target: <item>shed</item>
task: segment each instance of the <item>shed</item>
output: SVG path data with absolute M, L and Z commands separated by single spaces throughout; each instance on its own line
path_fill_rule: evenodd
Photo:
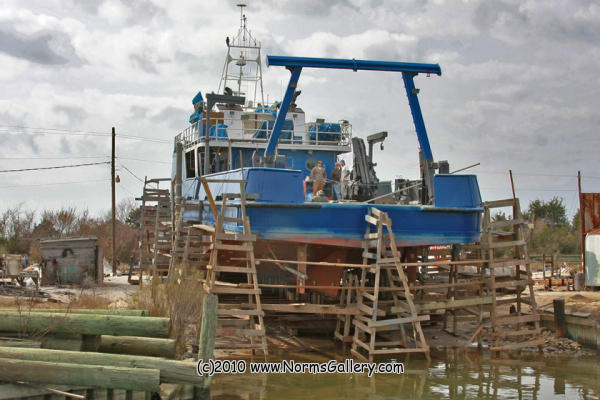
M 585 286 L 600 286 L 600 229 L 596 229 L 587 233 L 585 237 Z
M 69 284 L 81 284 L 86 277 L 91 279 L 94 283 L 101 283 L 103 280 L 103 268 L 102 264 L 103 256 L 102 247 L 98 245 L 98 239 L 95 237 L 83 237 L 79 238 L 69 238 L 63 239 L 41 240 L 40 244 L 43 261 L 42 266 L 42 285 Z

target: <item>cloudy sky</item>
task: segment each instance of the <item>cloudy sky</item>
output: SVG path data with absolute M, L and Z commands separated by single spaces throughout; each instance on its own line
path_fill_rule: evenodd
M 405 1 L 365 0 L 321 1 L 249 0 L 246 12 L 251 33 L 262 42 L 264 54 L 385 60 L 440 63 L 443 75 L 415 79 L 435 159 L 448 159 L 452 170 L 478 162 L 482 165 L 470 171 L 478 174 L 483 198 L 489 200 L 510 197 L 509 168 L 514 171 L 517 194 L 525 205 L 531 200 L 562 196 L 571 215 L 577 208 L 577 170 L 582 170 L 584 191 L 600 191 L 599 155 L 600 143 L 600 5 L 592 0 Z M 117 129 L 118 199 L 141 195 L 140 177 L 169 177 L 173 135 L 185 128 L 195 92 L 217 90 L 226 49 L 224 38 L 236 33 L 239 21 L 238 1 L 94 0 L 3 0 L 0 18 L 0 170 L 109 161 L 111 126 Z M 416 178 L 418 174 L 417 142 L 400 74 L 390 73 L 306 70 L 300 78 L 301 97 L 299 102 L 309 118 L 348 119 L 353 125 L 354 134 L 362 137 L 381 130 L 390 132 L 383 151 L 377 150 L 380 178 L 391 179 L 397 176 Z M 30 172 L 0 172 L 0 208 L 22 203 L 26 208 L 85 207 L 97 214 L 110 208 L 110 170 L 107 164 L 84 167 Z M 289 74 L 278 67 L 265 68 L 265 88 L 270 100 L 278 99 Z

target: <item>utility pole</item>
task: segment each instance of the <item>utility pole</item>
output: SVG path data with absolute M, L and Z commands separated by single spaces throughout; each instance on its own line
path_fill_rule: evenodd
M 116 135 L 114 126 L 112 128 L 112 142 L 111 165 L 111 178 L 112 200 L 112 269 L 113 275 L 117 275 L 116 252 L 116 210 L 115 175 L 115 139 Z

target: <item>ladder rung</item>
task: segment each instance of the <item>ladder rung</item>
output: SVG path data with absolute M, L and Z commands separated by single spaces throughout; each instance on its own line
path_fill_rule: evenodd
M 202 179 L 208 183 L 246 183 L 247 181 L 248 180 L 240 179 L 204 179 L 204 178 Z
M 256 273 L 256 269 L 254 268 L 241 267 L 233 266 L 209 266 L 209 269 L 211 269 L 216 272 L 220 272 L 241 273 L 246 273 L 244 274 L 252 273 Z
M 362 255 L 363 258 L 365 258 L 377 260 L 377 254 L 369 252 L 363 252 Z
M 212 288 L 211 292 L 215 294 L 258 294 L 262 293 L 260 289 L 244 288 L 238 288 L 225 286 L 221 287 L 220 286 L 216 286 Z
M 265 315 L 263 311 L 254 309 L 254 310 L 250 309 L 246 310 L 247 309 L 219 309 L 218 311 L 218 315 L 226 316 L 245 315 Z
M 243 218 L 231 217 L 226 217 L 226 216 L 222 219 L 226 222 L 244 222 L 244 220 Z
M 253 246 L 250 244 L 244 244 L 240 245 L 228 244 L 218 242 L 213 245 L 215 249 L 222 250 L 239 251 L 243 251 L 247 252 L 249 251 L 253 251 Z
M 265 329 L 251 329 L 229 328 L 217 328 L 216 333 L 217 336 L 241 336 L 246 337 L 265 336 Z
M 247 241 L 256 241 L 256 235 L 252 234 L 241 234 L 233 233 L 235 234 L 225 233 L 217 233 L 216 235 L 216 239 L 219 240 L 226 240 Z

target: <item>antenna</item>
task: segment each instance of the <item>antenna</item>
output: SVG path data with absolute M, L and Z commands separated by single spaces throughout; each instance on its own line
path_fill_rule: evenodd
M 240 8 L 240 29 L 243 33 L 243 39 L 242 39 L 245 43 L 246 39 L 246 18 L 245 14 L 243 14 L 244 7 L 248 6 L 247 5 L 243 3 L 238 3 L 236 6 Z
M 250 97 L 248 104 L 250 104 L 251 89 L 253 92 L 253 99 L 252 103 L 257 103 L 257 96 L 260 103 L 264 103 L 264 99 L 262 79 L 261 50 L 261 44 L 252 35 L 250 31 L 247 27 L 247 18 L 244 11 L 247 6 L 246 2 L 241 2 L 235 5 L 240 8 L 240 25 L 237 34 L 226 41 L 227 45 L 227 54 L 223 68 L 221 79 L 219 84 L 218 93 L 220 93 L 222 88 L 229 86 L 233 89 L 234 95 Z

